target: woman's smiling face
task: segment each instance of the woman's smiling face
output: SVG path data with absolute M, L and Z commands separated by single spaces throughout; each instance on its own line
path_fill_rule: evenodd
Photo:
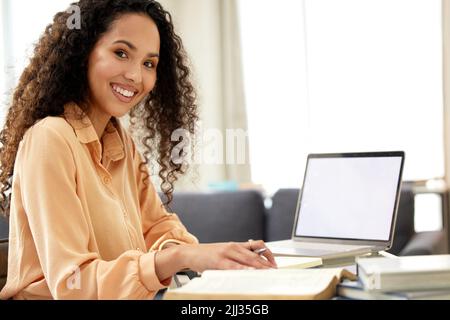
M 89 57 L 88 62 L 89 100 L 90 107 L 95 114 L 100 114 L 106 117 L 121 117 L 148 95 L 153 88 L 157 78 L 156 68 L 159 60 L 160 38 L 156 24 L 147 16 L 140 14 L 125 14 L 115 20 L 108 31 L 98 40 Z

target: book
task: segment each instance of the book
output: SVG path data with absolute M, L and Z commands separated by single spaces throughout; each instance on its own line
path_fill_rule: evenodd
M 357 265 L 358 275 L 363 285 L 365 290 L 370 291 L 386 292 L 399 291 L 414 291 L 425 290 L 446 289 L 450 290 L 450 255 L 427 255 L 425 256 L 407 256 L 392 258 L 379 257 L 375 258 L 361 258 L 357 259 Z
M 318 268 L 316 269 L 264 269 L 242 270 L 207 270 L 202 273 L 201 277 L 195 278 L 182 287 L 174 289 L 168 289 L 164 294 L 163 299 L 170 300 L 191 299 L 212 300 L 233 300 L 237 299 L 242 300 L 281 299 L 285 300 L 290 299 L 329 299 L 336 295 L 336 285 L 343 279 L 357 279 L 354 274 L 342 268 Z
M 322 265 L 322 258 L 298 257 L 275 257 L 276 262 L 279 269 L 299 269 L 316 267 Z M 179 273 L 173 277 L 174 278 L 169 287 L 172 288 L 180 287 L 184 285 L 190 281 L 192 277 L 200 276 L 196 273 L 189 277 L 186 275 Z
M 446 300 L 450 299 L 450 289 L 423 291 L 415 291 L 381 292 L 373 292 L 364 290 L 363 284 L 359 281 L 344 280 L 343 282 L 337 285 L 337 295 L 344 298 L 362 300 Z
M 305 257 L 283 256 L 277 256 L 275 257 L 274 257 L 276 262 L 279 269 L 283 269 L 310 268 L 320 266 L 322 265 L 322 258 Z

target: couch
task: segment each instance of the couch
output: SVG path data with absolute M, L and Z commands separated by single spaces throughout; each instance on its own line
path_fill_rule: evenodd
M 7 220 L 2 216 L 0 216 L 0 291 L 4 285 L 6 281 L 7 269 L 8 243 L 8 227 Z
M 259 191 L 249 190 L 233 192 L 182 192 L 174 194 L 174 199 L 168 210 L 177 213 L 190 232 L 196 235 L 201 242 L 244 241 L 251 239 L 262 239 L 266 241 L 276 241 L 290 238 L 294 221 L 299 189 L 280 189 L 269 199 L 265 199 Z M 404 184 L 401 193 L 394 236 L 393 245 L 389 252 L 396 255 L 421 255 L 445 253 L 446 248 L 444 231 L 421 232 L 417 233 L 414 229 L 414 193 L 411 184 Z
M 247 241 L 249 239 L 261 239 L 268 241 L 287 239 L 291 237 L 292 228 L 299 190 L 295 189 L 280 189 L 269 199 L 265 199 L 261 193 L 255 190 L 201 192 L 178 192 L 174 194 L 174 200 L 167 209 L 171 212 L 176 212 L 189 231 L 198 237 L 201 242 Z M 390 252 L 397 255 L 412 255 L 445 253 L 445 239 L 443 231 L 415 233 L 414 228 L 414 194 L 411 185 L 404 184 L 402 188 L 393 245 Z M 0 288 L 2 288 L 6 279 L 7 264 L 8 234 L 8 226 L 6 220 L 0 217 Z

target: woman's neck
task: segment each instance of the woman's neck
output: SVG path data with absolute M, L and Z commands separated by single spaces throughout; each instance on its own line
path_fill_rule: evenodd
M 105 113 L 100 111 L 98 108 L 89 108 L 89 110 L 87 114 L 98 136 L 99 142 L 107 125 L 111 118 L 111 115 Z

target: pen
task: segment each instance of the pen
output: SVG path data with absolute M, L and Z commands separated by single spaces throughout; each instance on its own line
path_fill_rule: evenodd
M 253 252 L 258 254 L 260 255 L 264 253 L 267 249 L 268 248 L 259 248 L 261 249 L 257 249 L 253 250 Z

